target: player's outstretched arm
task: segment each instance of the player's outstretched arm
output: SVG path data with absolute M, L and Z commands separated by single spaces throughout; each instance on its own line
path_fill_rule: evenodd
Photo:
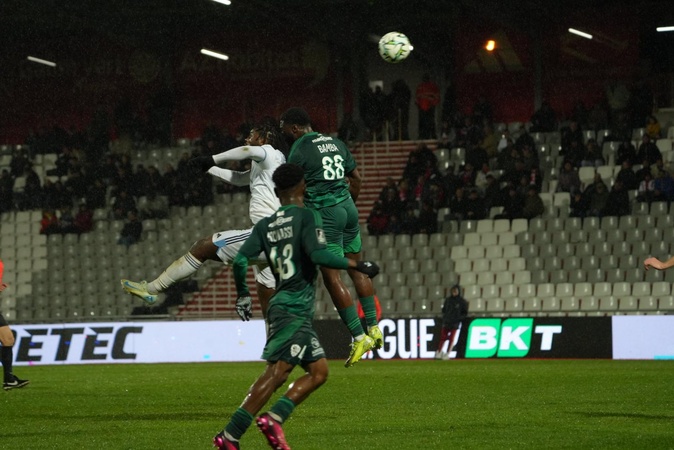
M 335 255 L 326 249 L 316 249 L 311 254 L 312 263 L 325 267 L 343 270 L 350 269 L 355 269 L 373 278 L 379 273 L 379 268 L 376 263 L 369 261 L 357 261 Z
M 665 270 L 673 266 L 674 266 L 674 256 L 667 261 L 663 262 L 658 259 L 654 257 L 648 257 L 644 262 L 645 269 L 647 270 L 652 267 L 658 270 Z

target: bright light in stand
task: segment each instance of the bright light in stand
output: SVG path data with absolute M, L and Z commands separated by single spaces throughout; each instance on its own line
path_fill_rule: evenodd
M 488 40 L 485 46 L 485 49 L 490 52 L 494 50 L 496 46 L 496 42 L 493 40 Z
M 55 67 L 56 65 L 56 63 L 39 58 L 30 56 L 29 56 L 26 58 L 30 61 L 46 65 L 51 67 Z
M 220 3 L 226 5 L 231 5 L 231 1 L 229 0 L 212 0 L 218 3 Z
M 659 32 L 665 32 L 674 31 L 674 26 L 665 26 L 663 27 L 658 27 L 655 29 Z
M 573 34 L 583 37 L 587 39 L 592 39 L 593 37 L 592 35 L 575 29 L 573 28 L 569 28 L 568 31 Z
M 228 60 L 230 56 L 223 54 L 219 53 L 209 50 L 205 49 L 201 49 L 199 53 L 206 55 L 220 59 L 224 60 Z

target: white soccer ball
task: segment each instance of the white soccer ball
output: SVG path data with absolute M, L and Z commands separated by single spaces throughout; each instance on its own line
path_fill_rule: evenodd
M 380 39 L 378 45 L 379 54 L 384 60 L 390 63 L 399 63 L 408 57 L 413 48 L 408 38 L 405 34 L 398 32 L 389 32 Z

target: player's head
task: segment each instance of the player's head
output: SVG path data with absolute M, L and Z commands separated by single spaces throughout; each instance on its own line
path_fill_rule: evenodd
M 299 137 L 312 130 L 310 117 L 304 109 L 299 107 L 292 107 L 282 114 L 280 121 L 280 128 L 286 137 L 293 141 L 299 138 Z
M 305 187 L 304 174 L 302 167 L 291 163 L 286 163 L 279 166 L 274 172 L 272 178 L 275 185 L 275 191 L 282 204 L 290 203 L 292 198 L 303 200 Z
M 286 140 L 279 129 L 274 118 L 266 117 L 253 126 L 248 137 L 246 140 L 246 145 L 270 145 L 285 154 L 288 152 L 288 146 Z

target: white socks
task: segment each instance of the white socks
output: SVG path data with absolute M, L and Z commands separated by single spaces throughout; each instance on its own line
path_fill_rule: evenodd
M 157 294 L 164 291 L 177 282 L 186 278 L 196 273 L 203 263 L 188 252 L 188 253 L 176 260 L 162 272 L 160 276 L 147 285 L 147 289 L 150 294 Z

